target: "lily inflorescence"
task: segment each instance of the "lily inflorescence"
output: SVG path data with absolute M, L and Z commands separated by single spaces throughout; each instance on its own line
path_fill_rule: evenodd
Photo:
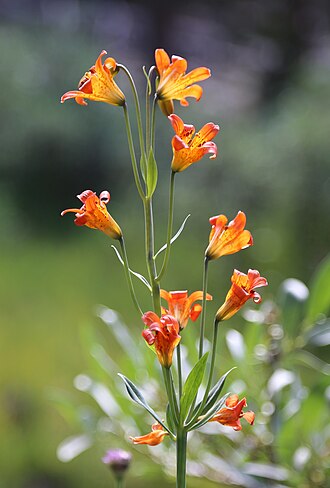
M 147 279 L 132 271 L 129 266 L 123 231 L 106 209 L 110 199 L 110 193 L 104 189 L 98 197 L 94 191 L 86 190 L 77 196 L 83 207 L 64 210 L 61 215 L 71 212 L 75 214 L 75 224 L 99 230 L 119 243 L 120 250 L 116 249 L 117 255 L 123 265 L 131 298 L 144 326 L 142 336 L 147 344 L 156 354 L 162 370 L 168 401 L 166 420 L 162 419 L 147 403 L 137 386 L 124 376 L 120 375 L 132 400 L 146 409 L 156 422 L 152 425 L 150 434 L 130 438 L 134 444 L 158 445 L 167 437 L 177 443 L 177 487 L 184 488 L 186 481 L 186 456 L 187 434 L 209 422 L 216 422 L 237 430 L 243 429 L 239 419 L 243 418 L 252 425 L 254 421 L 254 413 L 250 411 L 242 412 L 247 405 L 245 397 L 240 400 L 236 393 L 221 396 L 228 372 L 214 382 L 218 332 L 219 325 L 237 313 L 250 298 L 256 303 L 261 303 L 261 296 L 254 290 L 268 284 L 257 270 L 249 269 L 247 274 L 234 269 L 231 279 L 232 284 L 223 303 L 218 309 L 212 325 L 213 335 L 211 353 L 204 353 L 206 318 L 206 303 L 214 298 L 208 292 L 208 273 L 209 263 L 224 256 L 236 253 L 254 244 L 250 231 L 245 229 L 247 216 L 241 210 L 230 223 L 223 213 L 210 218 L 211 230 L 203 258 L 203 289 L 189 294 L 187 290 L 167 291 L 161 288 L 161 281 L 167 271 L 172 244 L 182 231 L 184 227 L 173 237 L 174 185 L 176 174 L 184 171 L 207 155 L 212 159 L 217 157 L 218 149 L 214 139 L 220 130 L 218 125 L 208 121 L 196 134 L 194 125 L 185 123 L 174 111 L 174 100 L 180 101 L 182 106 L 188 106 L 187 98 L 201 99 L 204 90 L 198 83 L 210 77 L 211 73 L 207 67 L 198 67 L 187 73 L 187 60 L 176 55 L 170 58 L 164 49 L 156 49 L 155 54 L 155 64 L 145 74 L 147 79 L 145 124 L 143 126 L 139 97 L 133 78 L 127 67 L 108 57 L 102 61 L 107 51 L 102 51 L 93 66 L 83 75 L 76 90 L 66 92 L 61 99 L 62 103 L 72 98 L 80 105 L 87 105 L 86 100 L 102 102 L 123 108 L 134 180 L 143 205 L 145 226 Z M 157 106 L 165 114 L 175 133 L 171 142 L 173 157 L 169 169 L 170 175 L 167 241 L 161 250 L 155 253 L 154 244 L 153 199 L 157 184 L 157 163 L 155 157 L 156 123 Z M 199 320 L 200 324 L 198 359 L 185 381 L 182 374 L 180 349 L 189 321 Z M 139 154 L 135 149 L 130 122 L 127 100 L 125 95 L 114 79 L 121 73 L 128 77 L 134 98 L 139 140 Z M 133 284 L 132 274 L 141 279 L 151 295 L 152 305 L 151 310 L 143 310 Z M 177 383 L 173 380 L 172 365 L 175 355 L 177 362 Z M 204 376 L 207 376 L 206 388 L 200 399 L 199 392 Z M 162 251 L 164 254 L 161 265 L 155 260 Z M 140 168 L 137 163 L 138 157 L 141 161 Z

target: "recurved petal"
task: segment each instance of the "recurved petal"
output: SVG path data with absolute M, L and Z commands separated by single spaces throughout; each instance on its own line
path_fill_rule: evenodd
M 256 270 L 249 269 L 248 272 L 248 279 L 252 286 L 250 287 L 253 289 L 258 287 L 267 286 L 268 284 L 266 278 L 260 276 L 260 273 Z
M 104 75 L 104 71 L 102 63 L 102 58 L 106 53 L 107 55 L 107 51 L 103 50 L 102 50 L 95 63 L 95 70 L 98 75 L 98 76 L 102 78 Z
M 174 131 L 175 131 L 176 134 L 180 136 L 184 130 L 184 123 L 182 119 L 178 116 L 177 115 L 172 113 L 172 114 L 168 116 L 168 118 L 170 121 Z
M 227 407 L 233 408 L 234 407 L 239 403 L 239 396 L 236 394 L 232 394 L 234 395 L 231 395 L 227 398 L 225 403 Z M 244 398 L 245 402 L 247 401 Z
M 90 190 L 86 190 L 81 193 L 82 194 L 77 195 L 77 197 L 81 202 L 85 204 L 86 200 L 91 196 L 94 195 L 95 197 L 96 193 Z
M 159 323 L 160 322 L 159 318 L 157 314 L 151 311 L 149 311 L 142 315 L 142 320 L 145 324 L 145 325 L 149 327 L 152 323 L 157 322 Z
M 175 135 L 172 139 L 172 147 L 174 150 L 175 151 L 182 151 L 180 150 L 185 149 L 189 150 L 189 146 L 177 135 Z
M 199 101 L 203 94 L 203 88 L 199 85 L 193 85 L 188 87 L 181 90 L 178 90 L 174 95 L 173 93 L 173 98 L 180 100 L 181 105 L 184 106 L 189 106 L 189 102 L 185 99 L 188 97 L 192 97 L 196 99 L 196 101 Z
M 85 93 L 82 92 L 77 90 L 72 90 L 74 91 L 69 91 L 62 95 L 61 99 L 61 103 L 64 103 L 66 100 L 74 98 L 78 98 L 82 100 L 85 96 Z M 81 103 L 81 102 L 76 99 L 77 103 Z M 83 103 L 86 105 L 86 102 Z
M 255 424 L 254 423 L 255 417 L 255 413 L 252 411 L 248 411 L 243 413 L 243 418 L 251 425 Z
M 192 321 L 196 321 L 198 318 L 202 310 L 202 306 L 199 304 L 194 304 L 191 308 L 189 315 L 189 317 Z

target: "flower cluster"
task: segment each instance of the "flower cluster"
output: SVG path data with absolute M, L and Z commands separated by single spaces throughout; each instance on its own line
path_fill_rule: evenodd
M 109 213 L 106 206 L 110 200 L 110 192 L 102 191 L 99 197 L 92 190 L 86 190 L 77 197 L 83 204 L 81 208 L 71 208 L 63 211 L 61 215 L 71 212 L 75 213 L 75 224 L 99 230 L 119 243 L 121 250 L 117 254 L 124 268 L 131 296 L 144 325 L 142 337 L 154 352 L 162 368 L 168 401 L 167 419 L 168 425 L 147 405 L 141 393 L 133 383 L 122 375 L 131 398 L 146 409 L 156 420 L 148 434 L 130 439 L 135 444 L 159 445 L 167 436 L 178 443 L 177 453 L 184 452 L 178 465 L 178 477 L 183 480 L 182 468 L 179 464 L 185 462 L 185 444 L 188 432 L 207 422 L 217 422 L 238 431 L 242 429 L 240 420 L 244 418 L 250 424 L 254 424 L 255 414 L 251 411 L 242 411 L 247 405 L 245 397 L 240 400 L 237 394 L 227 395 L 218 401 L 224 381 L 212 387 L 217 345 L 217 331 L 220 323 L 231 318 L 250 299 L 259 304 L 262 297 L 254 290 L 268 284 L 257 270 L 249 269 L 247 275 L 235 269 L 231 278 L 231 285 L 224 302 L 217 311 L 214 318 L 212 351 L 208 368 L 206 368 L 207 355 L 203 355 L 204 334 L 207 304 L 213 297 L 208 292 L 208 264 L 225 256 L 234 254 L 253 245 L 253 239 L 250 231 L 246 229 L 246 214 L 240 210 L 230 223 L 223 213 L 210 218 L 211 229 L 204 256 L 203 289 L 189 294 L 187 290 L 167 291 L 161 288 L 160 282 L 167 269 L 172 241 L 176 239 L 181 231 L 172 238 L 174 194 L 174 178 L 208 154 L 211 160 L 217 158 L 218 148 L 214 140 L 220 129 L 216 123 L 208 122 L 197 133 L 194 125 L 185 123 L 174 111 L 174 100 L 180 101 L 182 106 L 188 106 L 187 98 L 201 99 L 204 90 L 198 83 L 210 77 L 211 73 L 207 67 L 198 67 L 187 73 L 187 60 L 175 55 L 170 58 L 164 49 L 155 49 L 155 63 L 147 76 L 147 96 L 151 96 L 154 75 L 154 104 L 147 98 L 144 135 L 137 92 L 132 78 L 127 68 L 108 56 L 102 63 L 106 51 L 101 52 L 95 63 L 82 77 L 76 90 L 66 92 L 61 98 L 62 102 L 72 98 L 80 105 L 87 105 L 86 100 L 103 102 L 123 108 L 135 182 L 143 204 L 145 221 L 147 279 L 139 273 L 132 271 L 129 265 L 122 230 Z M 175 131 L 171 143 L 173 155 L 170 165 L 169 213 L 166 244 L 155 255 L 154 248 L 154 225 L 152 207 L 152 200 L 157 184 L 157 164 L 154 158 L 155 112 L 157 104 Z M 199 359 L 184 385 L 181 368 L 181 340 L 191 330 L 186 331 L 189 320 L 194 322 L 200 317 Z M 137 163 L 125 94 L 113 79 L 121 72 L 128 76 L 134 94 L 140 149 L 140 168 Z M 147 287 L 152 297 L 152 309 L 143 312 L 133 286 L 132 275 L 137 276 Z M 108 453 L 103 462 L 120 470 L 128 467 L 129 459 L 121 454 Z M 206 370 L 208 379 L 203 399 L 197 405 L 197 394 Z M 176 391 L 172 373 L 173 356 L 177 352 L 177 376 L 178 391 Z M 163 250 L 165 255 L 159 271 L 156 258 Z

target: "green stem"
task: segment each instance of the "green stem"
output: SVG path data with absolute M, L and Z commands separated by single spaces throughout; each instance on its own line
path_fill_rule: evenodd
M 135 294 L 134 288 L 131 277 L 131 274 L 129 270 L 129 266 L 124 237 L 122 236 L 119 240 L 120 245 L 122 250 L 123 259 L 124 263 L 124 267 L 126 278 L 131 296 L 133 302 L 136 309 L 140 315 L 141 317 L 143 314 L 142 309 L 141 309 Z
M 170 368 L 166 368 L 162 366 L 164 381 L 167 394 L 172 415 L 175 420 L 175 423 L 178 424 L 179 418 L 179 411 L 175 392 L 173 380 Z
M 176 450 L 177 464 L 177 471 L 176 488 L 186 488 L 186 466 L 187 444 L 187 432 L 183 428 L 179 428 L 177 432 Z
M 160 288 L 158 283 L 156 279 L 157 273 L 156 264 L 154 258 L 154 226 L 153 219 L 152 202 L 151 198 L 147 198 L 144 200 L 145 222 L 145 234 L 146 256 L 147 265 L 149 276 L 150 281 L 152 289 L 152 297 L 154 310 L 156 314 L 161 315 L 160 292 Z
M 182 376 L 181 357 L 181 344 L 179 343 L 176 349 L 177 353 L 177 362 L 178 380 L 179 398 L 180 399 L 181 399 L 182 393 Z
M 121 475 L 121 477 L 116 477 L 116 488 L 124 488 L 124 479 Z
M 171 242 L 173 223 L 173 219 L 174 197 L 174 192 L 175 174 L 172 170 L 170 178 L 169 201 L 168 221 L 167 232 L 167 237 L 165 255 L 161 270 L 159 274 L 156 279 L 160 281 L 164 274 L 167 268 L 169 260 L 170 254 Z
M 140 143 L 141 155 L 145 155 L 145 150 L 144 141 L 143 130 L 141 112 L 139 100 L 137 90 L 133 79 L 129 71 L 124 65 L 118 64 L 118 68 L 123 70 L 127 76 L 130 82 L 134 98 L 135 103 L 136 115 L 138 127 L 139 139 Z
M 137 164 L 134 147 L 131 129 L 128 111 L 126 103 L 123 107 L 124 111 L 126 127 L 129 147 L 130 154 L 131 158 L 134 177 L 137 189 L 142 200 L 144 201 L 145 199 L 144 191 L 143 191 L 141 183 Z
M 204 260 L 203 279 L 203 295 L 202 308 L 200 326 L 200 333 L 199 354 L 199 360 L 203 355 L 204 333 L 205 326 L 206 306 L 207 285 L 208 273 L 208 264 L 209 260 L 206 256 Z
M 218 331 L 219 321 L 215 319 L 214 323 L 213 334 L 212 347 L 210 367 L 208 381 L 206 389 L 200 406 L 192 419 L 187 426 L 187 430 L 193 425 L 201 413 L 207 401 L 208 396 L 211 389 L 213 378 L 216 354 L 217 344 Z

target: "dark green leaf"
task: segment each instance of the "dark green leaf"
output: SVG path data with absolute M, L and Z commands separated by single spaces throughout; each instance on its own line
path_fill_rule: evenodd
M 150 151 L 148 156 L 147 167 L 147 197 L 150 198 L 153 194 L 155 190 L 157 185 L 158 175 L 157 163 L 156 162 L 152 148 L 150 148 Z
M 122 374 L 118 373 L 118 374 L 123 380 L 125 384 L 128 393 L 130 397 L 133 401 L 141 406 L 148 411 L 148 412 L 159 424 L 163 426 L 163 428 L 173 436 L 173 434 L 171 431 L 163 422 L 151 407 L 147 403 L 142 394 L 135 384 Z
M 180 417 L 182 421 L 185 419 L 192 404 L 196 396 L 204 375 L 208 353 L 208 351 L 196 364 L 188 376 L 186 381 L 184 385 L 182 396 L 180 402 Z
M 199 412 L 199 415 L 203 415 L 207 413 L 209 409 L 213 406 L 218 399 L 224 386 L 225 382 L 226 379 L 230 372 L 237 368 L 234 368 L 236 367 L 232 368 L 228 371 L 220 378 L 216 384 L 210 391 L 208 395 L 207 400 L 201 412 Z M 200 407 L 202 402 L 198 402 L 200 403 L 195 407 L 194 414 L 195 415 L 198 411 Z

